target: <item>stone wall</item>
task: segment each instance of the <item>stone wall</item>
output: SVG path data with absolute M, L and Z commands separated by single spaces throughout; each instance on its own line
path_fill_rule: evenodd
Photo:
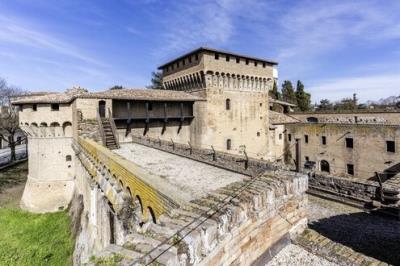
M 195 160 L 219 167 L 251 176 L 255 176 L 267 170 L 277 169 L 269 162 L 252 158 L 248 158 L 246 169 L 246 157 L 244 154 L 240 156 L 221 152 L 217 150 L 214 158 L 214 151 L 211 149 L 205 149 L 194 147 L 190 148 L 189 144 L 172 143 L 174 142 L 144 137 L 132 137 L 133 142 L 157 149 L 158 149 L 189 158 Z

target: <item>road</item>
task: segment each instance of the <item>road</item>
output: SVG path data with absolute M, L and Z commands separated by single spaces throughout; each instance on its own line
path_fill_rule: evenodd
M 3 148 L 5 149 L 0 149 L 0 166 L 7 164 L 10 160 L 11 154 L 11 149 L 9 148 Z M 16 146 L 16 156 L 17 160 L 20 159 L 25 158 L 26 156 L 26 146 L 27 145 L 24 144 Z

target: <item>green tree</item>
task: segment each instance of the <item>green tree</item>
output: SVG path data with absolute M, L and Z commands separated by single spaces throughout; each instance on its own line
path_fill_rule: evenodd
M 273 86 L 272 90 L 269 91 L 269 96 L 274 99 L 278 99 L 277 100 L 281 99 L 281 95 L 279 91 L 275 80 Z
M 333 108 L 333 104 L 327 99 L 322 99 L 321 101 L 320 99 L 320 104 L 318 106 L 318 110 L 332 110 Z
M 112 87 L 108 90 L 117 90 L 124 89 L 124 87 L 120 85 L 116 85 Z
M 305 92 L 303 83 L 299 80 L 298 79 L 297 83 L 295 95 L 298 108 L 302 111 L 306 111 L 310 110 L 311 104 L 311 96 L 309 93 Z
M 355 110 L 357 108 L 356 101 L 353 100 L 355 99 L 349 98 L 344 98 L 339 102 L 338 102 L 334 105 L 334 109 L 337 110 Z
M 282 85 L 282 99 L 287 102 L 296 104 L 296 96 L 294 91 L 293 86 L 291 82 L 287 80 L 285 80 Z
M 161 71 L 156 71 L 158 72 L 152 72 L 151 85 L 147 87 L 149 88 L 152 89 L 164 89 L 163 84 L 163 75 Z

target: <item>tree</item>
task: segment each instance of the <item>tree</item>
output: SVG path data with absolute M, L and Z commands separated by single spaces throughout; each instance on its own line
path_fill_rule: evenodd
M 147 87 L 149 88 L 152 89 L 164 89 L 162 79 L 163 81 L 163 75 L 161 71 L 156 71 L 158 72 L 152 72 L 151 85 Z
M 15 148 L 17 144 L 17 141 L 15 141 L 15 136 L 18 131 L 20 131 L 18 117 L 18 112 L 17 108 L 11 105 L 11 98 L 21 94 L 23 92 L 19 89 L 11 86 L 8 86 L 5 80 L 0 78 L 0 106 L 3 110 L 0 114 L 0 138 L 5 141 L 9 143 L 9 145 L 11 152 L 11 161 L 15 161 L 16 157 Z
M 124 87 L 120 85 L 116 85 L 112 87 L 108 90 L 117 90 L 124 89 Z
M 334 105 L 334 109 L 337 110 L 353 110 L 357 108 L 356 101 L 353 100 L 355 99 L 349 98 L 344 98 L 339 102 L 338 102 Z
M 297 83 L 295 95 L 298 108 L 302 111 L 307 111 L 310 109 L 311 103 L 311 95 L 308 93 L 304 91 L 304 86 L 300 80 L 298 80 Z
M 269 95 L 271 98 L 279 100 L 281 97 L 280 93 L 277 86 L 276 81 L 274 81 L 272 90 L 269 91 Z
M 320 99 L 320 104 L 318 106 L 318 110 L 332 110 L 333 108 L 333 104 L 327 99 L 322 99 L 321 101 Z
M 282 99 L 287 102 L 292 103 L 296 103 L 296 98 L 292 83 L 290 81 L 286 80 L 285 80 L 282 85 Z

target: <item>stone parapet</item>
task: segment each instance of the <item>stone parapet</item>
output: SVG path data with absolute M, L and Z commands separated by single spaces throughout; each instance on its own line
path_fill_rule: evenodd
M 267 170 L 276 170 L 278 168 L 267 161 L 250 158 L 244 154 L 241 156 L 221 152 L 210 149 L 197 148 L 192 146 L 158 139 L 133 136 L 132 138 L 133 142 L 157 149 L 175 154 L 218 167 L 243 174 L 250 176 L 256 176 Z

